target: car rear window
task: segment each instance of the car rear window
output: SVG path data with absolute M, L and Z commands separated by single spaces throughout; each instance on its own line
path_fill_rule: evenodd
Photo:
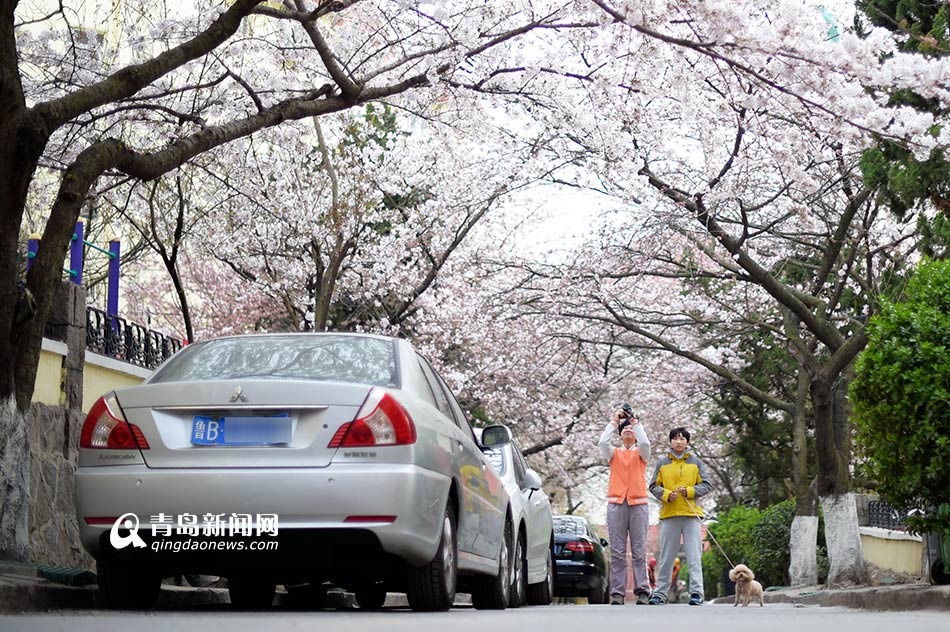
M 553 522 L 554 532 L 561 535 L 586 535 L 586 526 L 582 520 L 573 519 L 555 518 Z
M 149 383 L 202 381 L 232 379 L 293 379 L 350 382 L 390 387 L 399 387 L 394 345 L 391 340 L 358 336 L 298 335 L 275 335 L 224 338 L 190 345 L 175 355 L 150 377 Z

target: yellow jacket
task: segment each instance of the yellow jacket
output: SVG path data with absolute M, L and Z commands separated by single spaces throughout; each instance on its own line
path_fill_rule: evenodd
M 660 519 L 678 516 L 703 517 L 702 508 L 695 501 L 710 491 L 713 486 L 707 481 L 705 466 L 700 459 L 692 455 L 687 448 L 679 458 L 671 451 L 658 462 L 651 479 L 650 492 L 661 501 Z M 686 499 L 680 494 L 671 502 L 669 493 L 681 487 L 686 487 Z

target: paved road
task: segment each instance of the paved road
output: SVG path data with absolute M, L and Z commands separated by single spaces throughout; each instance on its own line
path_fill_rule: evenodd
M 680 605 L 659 607 L 560 605 L 501 611 L 479 611 L 461 606 L 444 613 L 415 613 L 406 609 L 389 609 L 382 612 L 338 611 L 296 612 L 278 609 L 260 613 L 236 612 L 225 606 L 185 610 L 151 612 L 65 611 L 42 614 L 0 616 L 0 629 L 4 632 L 80 632 L 105 630 L 133 630 L 137 632 L 172 632 L 196 630 L 238 632 L 331 630 L 335 632 L 498 632 L 506 630 L 556 632 L 847 632 L 945 632 L 950 629 L 950 613 L 934 611 L 908 612 L 874 612 L 836 608 L 804 607 L 785 604 L 768 604 L 764 607 L 734 608 L 727 605 L 707 605 L 699 608 Z

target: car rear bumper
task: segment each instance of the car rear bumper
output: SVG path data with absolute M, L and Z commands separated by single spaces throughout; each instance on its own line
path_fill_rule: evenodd
M 76 507 L 82 544 L 95 558 L 106 552 L 113 523 L 89 524 L 89 518 L 115 518 L 131 512 L 140 520 L 139 532 L 151 547 L 155 540 L 182 538 L 177 525 L 182 516 L 196 516 L 199 528 L 218 516 L 226 530 L 233 516 L 249 516 L 252 533 L 244 537 L 261 541 L 275 540 L 273 534 L 256 530 L 267 525 L 258 516 L 277 516 L 277 540 L 310 540 L 325 535 L 325 543 L 353 542 L 372 547 L 376 541 L 380 550 L 418 566 L 432 559 L 437 547 L 450 480 L 445 475 L 413 465 L 373 464 L 334 464 L 325 468 L 150 469 L 143 465 L 78 468 L 75 478 Z M 186 538 L 196 541 L 217 539 L 203 528 Z
M 558 560 L 556 564 L 556 571 L 555 594 L 559 596 L 586 596 L 592 590 L 602 588 L 607 579 L 601 573 L 597 567 L 589 563 Z

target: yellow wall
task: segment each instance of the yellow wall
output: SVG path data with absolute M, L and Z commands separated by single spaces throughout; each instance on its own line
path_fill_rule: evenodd
M 62 343 L 48 344 L 52 342 L 44 339 L 36 379 L 33 396 L 33 401 L 53 406 L 61 405 L 62 362 L 66 349 L 66 345 Z
M 860 536 L 865 560 L 883 568 L 919 577 L 921 573 L 922 544 L 919 539 L 904 532 L 897 532 L 884 529 L 862 527 Z
M 150 370 L 86 351 L 83 372 L 83 412 L 87 412 L 100 396 L 111 390 L 140 384 L 151 374 Z M 61 405 L 64 401 L 61 393 L 62 373 L 62 364 L 66 351 L 66 344 L 44 338 L 33 397 L 33 401 L 50 405 Z
M 144 381 L 143 377 L 95 365 L 87 362 L 84 368 L 83 403 L 83 412 L 87 412 L 99 397 L 109 391 L 116 389 L 140 384 Z

